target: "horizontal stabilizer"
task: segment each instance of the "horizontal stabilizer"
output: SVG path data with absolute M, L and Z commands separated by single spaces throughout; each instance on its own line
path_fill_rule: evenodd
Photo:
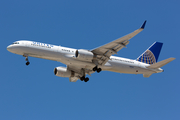
M 151 65 L 146 68 L 149 68 L 154 69 L 159 68 L 167 64 L 175 59 L 176 58 L 169 58 L 167 59 L 166 59 L 157 63 Z

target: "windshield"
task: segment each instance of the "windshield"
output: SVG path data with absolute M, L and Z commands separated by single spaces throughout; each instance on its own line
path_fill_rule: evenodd
M 11 43 L 14 44 L 19 44 L 19 42 L 13 42 L 15 43 Z

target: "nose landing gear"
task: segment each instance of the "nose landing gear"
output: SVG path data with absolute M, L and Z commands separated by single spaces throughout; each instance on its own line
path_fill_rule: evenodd
M 27 67 L 30 63 L 28 60 L 26 63 Z
M 28 59 L 28 56 L 27 55 L 23 55 L 24 58 L 25 56 L 25 61 L 27 61 L 26 63 L 27 67 L 30 63 Z

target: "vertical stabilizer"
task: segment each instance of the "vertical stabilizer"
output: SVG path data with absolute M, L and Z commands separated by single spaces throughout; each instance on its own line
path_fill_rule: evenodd
M 153 64 L 157 62 L 159 56 L 163 43 L 157 42 L 154 43 L 141 55 L 137 58 L 137 61 L 143 62 L 147 64 Z

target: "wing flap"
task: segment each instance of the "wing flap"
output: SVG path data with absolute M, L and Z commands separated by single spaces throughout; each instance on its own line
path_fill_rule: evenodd
M 85 68 L 83 66 L 75 65 L 69 65 L 67 66 L 68 70 L 70 70 L 74 72 L 74 73 L 73 77 L 69 77 L 69 81 L 71 82 L 75 82 L 79 79 L 81 78 L 79 77 L 83 76 L 83 75 L 82 71 L 83 73 L 82 69 L 84 69 L 85 74 L 84 72 L 85 76 L 87 74 L 91 76 L 92 72 L 93 73 L 95 72 L 91 69 L 93 68 L 87 68 L 89 67 Z
M 80 78 L 76 77 L 69 77 L 69 81 L 71 82 L 75 82 Z

